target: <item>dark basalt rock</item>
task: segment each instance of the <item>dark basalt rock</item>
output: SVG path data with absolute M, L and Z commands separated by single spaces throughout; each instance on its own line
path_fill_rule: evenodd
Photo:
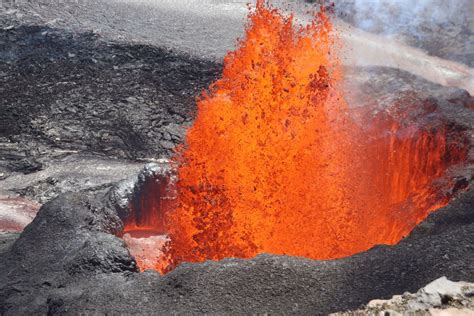
M 18 233 L 2 233 L 4 232 L 0 233 L 0 254 L 1 254 L 7 251 L 11 246 L 18 238 L 20 234 Z
M 21 172 L 25 174 L 33 173 L 42 169 L 42 164 L 34 159 L 29 159 L 25 158 L 17 161 L 13 161 L 8 164 L 8 167 L 11 171 L 16 172 Z
M 0 101 L 0 151 L 5 150 L 0 160 L 6 160 L 9 171 L 32 172 L 42 168 L 33 158 L 58 148 L 65 150 L 102 154 L 112 157 L 133 159 L 147 157 L 168 156 L 184 135 L 183 123 L 190 123 L 194 109 L 195 97 L 219 75 L 221 66 L 217 63 L 203 60 L 162 48 L 139 44 L 122 44 L 108 41 L 92 32 L 74 33 L 52 28 L 46 25 L 18 25 L 4 30 L 0 15 L 0 82 L 2 93 Z M 19 162 L 16 157 L 7 158 L 13 144 L 21 144 L 20 149 L 28 154 Z
M 53 289 L 63 288 L 88 274 L 107 273 L 129 273 L 138 271 L 136 264 L 126 248 L 123 241 L 114 235 L 121 230 L 122 224 L 114 210 L 107 207 L 102 201 L 108 201 L 105 197 L 106 189 L 84 193 L 73 193 L 65 194 L 44 205 L 40 210 L 32 223 L 27 226 L 19 238 L 1 258 L 2 271 L 0 277 L 0 297 L 0 313 L 2 314 L 13 308 L 22 313 L 29 313 L 33 312 L 45 313 L 48 292 Z

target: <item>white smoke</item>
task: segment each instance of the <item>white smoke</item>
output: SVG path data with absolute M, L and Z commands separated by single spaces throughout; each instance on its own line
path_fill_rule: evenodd
M 474 0 L 467 0 L 335 0 L 337 16 L 349 23 L 352 27 L 341 23 L 342 37 L 345 42 L 345 64 L 360 66 L 378 66 L 396 68 L 406 71 L 431 81 L 445 86 L 465 89 L 472 95 L 474 91 L 474 70 L 469 67 L 474 67 L 474 61 L 472 47 L 474 47 Z
M 355 23 L 358 27 L 368 31 L 391 35 L 393 34 L 410 32 L 414 35 L 421 35 L 426 31 L 441 26 L 453 25 L 463 26 L 473 19 L 474 1 L 470 0 L 362 0 L 351 0 L 353 1 L 342 0 L 341 5 L 352 3 L 354 8 L 353 17 Z

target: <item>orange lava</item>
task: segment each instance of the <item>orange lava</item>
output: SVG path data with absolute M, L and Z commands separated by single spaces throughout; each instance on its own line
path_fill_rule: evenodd
M 179 150 L 176 162 L 178 169 L 178 206 L 167 214 L 164 223 L 169 239 L 164 255 L 156 267 L 161 272 L 169 271 L 182 262 L 198 262 L 232 257 L 249 258 L 261 253 L 281 254 L 319 259 L 339 258 L 363 251 L 375 245 L 396 243 L 433 210 L 447 203 L 446 195 L 438 194 L 450 186 L 445 182 L 436 183 L 449 167 L 465 158 L 467 151 L 447 146 L 449 131 L 439 125 L 420 123 L 415 118 L 396 113 L 363 114 L 363 124 L 355 121 L 338 89 L 338 84 L 342 75 L 336 54 L 337 42 L 330 22 L 324 11 L 316 14 L 313 23 L 303 28 L 294 24 L 292 16 L 287 17 L 268 7 L 260 0 L 250 18 L 245 35 L 235 51 L 225 57 L 223 74 L 198 101 L 198 112 L 193 126 L 188 130 L 185 145 Z
M 452 196 L 454 184 L 447 174 L 451 168 L 466 162 L 468 155 L 468 141 L 459 130 L 445 122 L 442 116 L 437 113 L 436 104 L 424 102 L 412 96 L 408 95 L 382 112 L 364 117 L 360 122 L 368 128 L 353 128 L 353 144 L 359 154 L 352 162 L 353 171 L 356 178 L 348 185 L 355 189 L 348 194 L 353 194 L 354 201 L 352 205 L 357 215 L 352 218 L 351 223 L 357 230 L 359 251 L 367 249 L 377 244 L 396 244 L 433 211 L 446 205 Z

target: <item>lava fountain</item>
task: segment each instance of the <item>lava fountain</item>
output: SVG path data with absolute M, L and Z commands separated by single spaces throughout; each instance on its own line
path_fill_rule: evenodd
M 217 81 L 197 100 L 197 116 L 174 160 L 177 172 L 177 204 L 160 222 L 169 238 L 154 268 L 162 272 L 169 271 L 182 262 L 198 262 L 229 257 L 250 258 L 260 253 L 280 254 L 320 259 L 340 258 L 368 249 L 377 244 L 395 244 L 407 234 L 432 211 L 447 203 L 451 182 L 442 179 L 449 167 L 463 161 L 467 155 L 466 147 L 453 145 L 449 142 L 452 132 L 433 114 L 431 120 L 422 120 L 429 113 L 435 113 L 435 109 L 406 100 L 388 110 L 373 115 L 372 111 L 352 110 L 348 107 L 339 87 L 343 73 L 337 57 L 338 42 L 329 19 L 324 10 L 316 14 L 311 24 L 298 27 L 291 16 L 285 16 L 276 10 L 268 7 L 260 0 L 250 15 L 244 38 L 238 42 L 238 48 L 225 57 L 222 78 Z

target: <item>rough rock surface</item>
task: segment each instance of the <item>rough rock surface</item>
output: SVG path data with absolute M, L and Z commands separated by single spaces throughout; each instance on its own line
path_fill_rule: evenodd
M 25 226 L 29 224 L 34 218 L 38 210 L 41 205 L 23 198 L 15 197 L 8 197 L 0 196 L 0 233 L 5 232 L 21 232 Z
M 2 62 L 0 66 L 2 97 L 0 104 L 0 124 L 1 148 L 6 153 L 2 156 L 8 159 L 9 148 L 18 143 L 24 147 L 25 157 L 11 157 L 14 161 L 4 160 L 0 166 L 10 171 L 33 172 L 42 168 L 42 164 L 36 161 L 38 156 L 49 147 L 65 150 L 93 152 L 123 158 L 138 158 L 168 155 L 184 134 L 183 124 L 190 121 L 194 107 L 194 97 L 208 85 L 217 75 L 219 67 L 214 64 L 155 47 L 140 45 L 120 45 L 104 41 L 94 33 L 67 33 L 45 26 L 29 26 L 23 25 L 0 32 Z
M 421 48 L 430 55 L 452 60 L 474 67 L 474 17 L 474 2 L 467 0 L 459 0 L 455 2 L 443 0 L 420 1 L 416 2 L 410 1 L 381 0 L 375 1 L 344 0 L 306 0 L 306 2 L 329 5 L 335 4 L 336 15 L 343 20 L 360 29 L 403 42 L 411 46 Z
M 435 280 L 419 290 L 415 293 L 406 292 L 401 295 L 396 295 L 387 300 L 382 300 L 378 299 L 370 301 L 364 309 L 360 309 L 352 312 L 345 312 L 330 314 L 333 316 L 345 316 L 366 314 L 373 315 L 398 315 L 407 314 L 426 315 L 443 315 L 443 311 L 448 315 L 474 315 L 474 283 L 465 282 L 461 281 L 457 282 L 453 282 L 444 277 Z
M 21 234 L 17 233 L 6 233 L 0 232 L 0 255 L 7 251 L 19 236 Z
M 243 20 L 248 12 L 246 4 L 256 2 L 249 1 L 188 0 L 184 2 L 144 0 L 122 0 L 118 1 L 100 0 L 65 0 L 59 1 L 37 0 L 33 2 L 22 1 L 27 4 L 23 6 L 13 6 L 10 11 L 10 15 L 18 15 L 55 27 L 79 31 L 90 29 L 113 39 L 138 41 L 162 46 L 173 47 L 190 52 L 194 55 L 217 60 L 222 58 L 226 52 L 234 47 L 235 39 L 243 35 Z M 443 0 L 436 0 L 416 2 L 387 0 L 371 1 L 349 0 L 298 0 L 294 1 L 272 0 L 272 5 L 303 15 L 322 4 L 327 5 L 334 3 L 337 17 L 357 27 L 373 33 L 384 35 L 423 49 L 431 55 L 458 61 L 473 66 L 474 23 L 472 17 L 474 13 L 474 3 L 469 0 L 459 0 L 455 2 Z

